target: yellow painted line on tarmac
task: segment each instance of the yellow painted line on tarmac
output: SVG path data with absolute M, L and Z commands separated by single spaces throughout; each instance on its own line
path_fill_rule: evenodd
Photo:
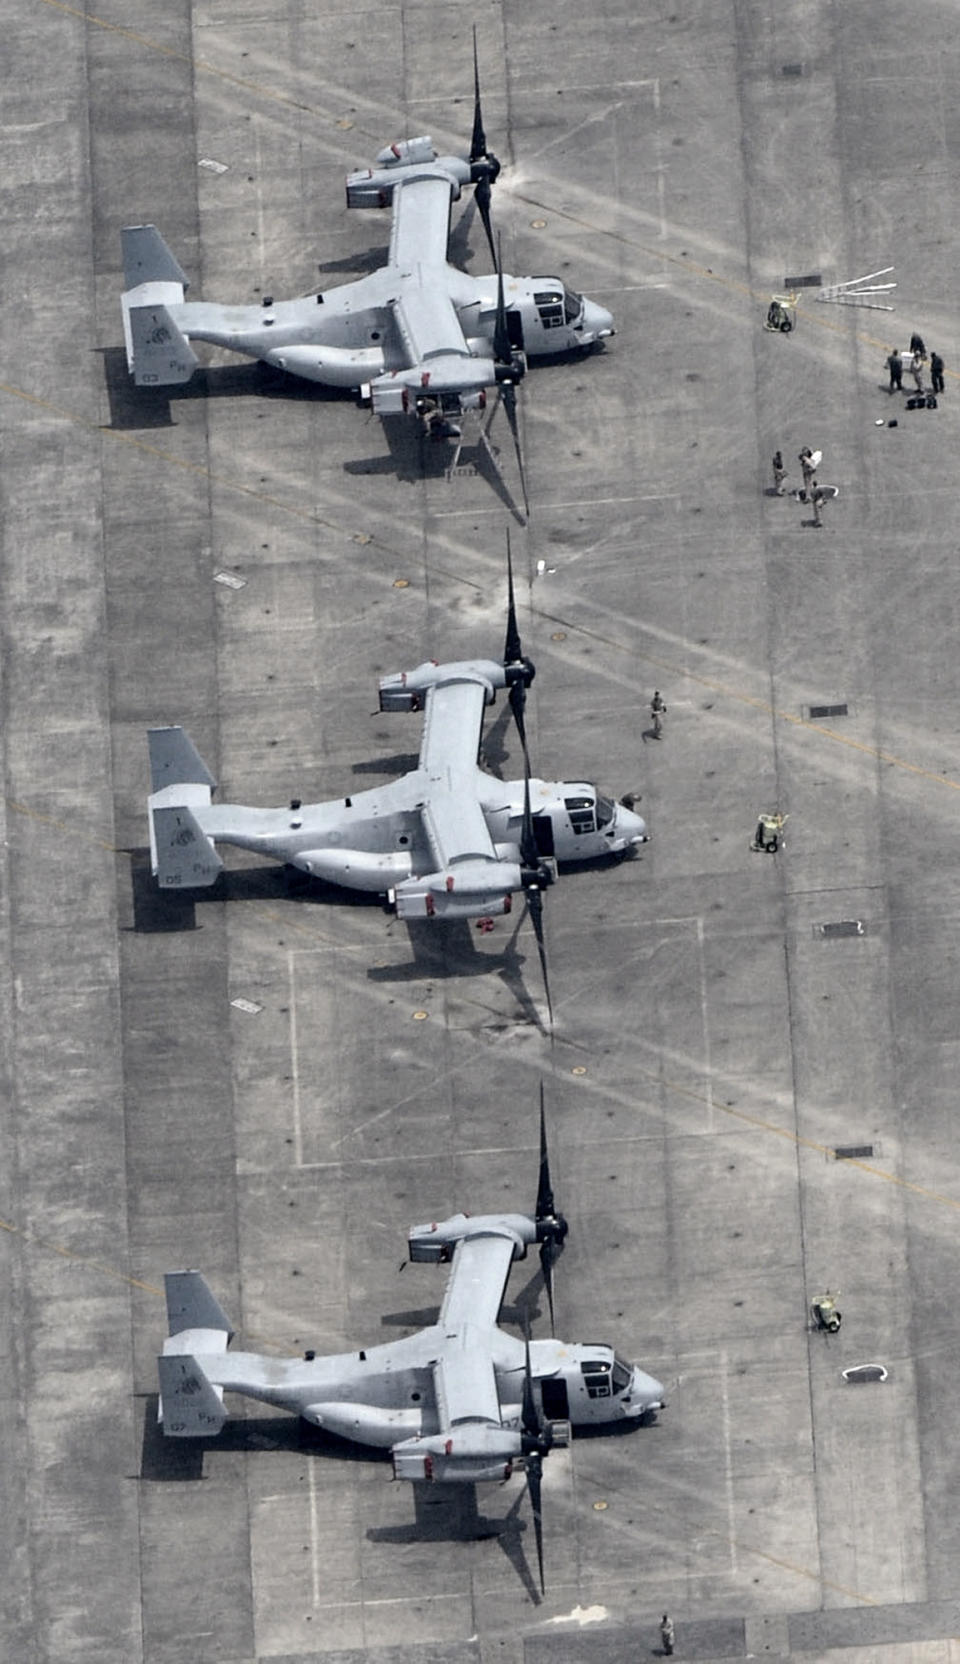
M 32 1246 L 42 1248 L 68 1261 L 84 1265 L 110 1278 L 153 1294 L 162 1296 L 164 1291 L 140 1279 L 121 1272 L 100 1260 L 79 1252 L 69 1249 L 62 1245 L 39 1236 L 26 1229 L 6 1220 L 0 1219 L 0 1230 L 16 1236 Z
M 63 0 L 41 0 L 50 8 L 92 26 L 126 39 L 147 50 L 188 66 L 192 72 L 212 77 L 245 91 L 291 109 L 332 120 L 331 116 L 318 106 L 276 91 L 258 82 L 220 68 L 206 60 L 167 46 L 137 32 L 68 4 Z
M 806 1149 L 827 1157 L 836 1158 L 836 1148 L 801 1135 L 761 1116 L 743 1110 L 685 1084 L 665 1077 L 655 1071 L 637 1067 L 635 1072 L 656 1086 L 709 1107 L 758 1130 L 774 1135 L 796 1147 Z M 921 1185 L 862 1160 L 844 1158 L 843 1168 L 854 1168 L 924 1199 L 960 1211 L 960 1199 Z
M 0 382 L 0 393 L 16 399 L 59 419 L 131 447 L 218 487 L 256 500 L 309 523 L 321 525 L 356 541 L 357 533 L 320 515 L 313 509 L 300 507 L 235 479 L 216 474 L 205 465 L 175 455 L 132 434 L 77 414 L 51 401 L 10 384 Z M 374 538 L 364 534 L 364 542 L 375 542 Z

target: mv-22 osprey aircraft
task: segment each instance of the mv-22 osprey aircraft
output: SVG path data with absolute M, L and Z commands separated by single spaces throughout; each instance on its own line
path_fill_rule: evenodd
M 314 877 L 349 888 L 385 894 L 401 919 L 457 920 L 509 913 L 514 892 L 525 893 L 543 960 L 542 891 L 555 880 L 556 863 L 630 854 L 648 838 L 645 823 L 633 810 L 602 796 L 591 783 L 530 780 L 524 713 L 526 692 L 536 670 L 524 654 L 517 621 L 508 545 L 508 618 L 503 660 L 430 661 L 411 671 L 390 675 L 380 680 L 380 711 L 426 711 L 418 767 L 390 784 L 328 802 L 269 809 L 211 803 L 215 780 L 181 727 L 152 728 L 148 734 L 152 790 L 148 800 L 152 871 L 162 889 L 188 889 L 212 886 L 224 866 L 214 845 L 226 843 L 273 857 Z M 506 783 L 483 771 L 477 761 L 485 707 L 506 687 L 524 754 L 524 780 Z
M 475 108 L 469 157 L 438 154 L 429 135 L 393 143 L 378 154 L 375 167 L 350 174 L 345 185 L 348 208 L 393 208 L 388 264 L 366 277 L 331 290 L 280 303 L 266 297 L 259 307 L 184 300 L 188 279 L 154 225 L 129 226 L 122 231 L 124 268 L 123 319 L 128 366 L 138 386 L 168 386 L 188 382 L 199 363 L 189 342 L 203 340 L 257 359 L 274 368 L 330 386 L 361 390 L 377 415 L 419 417 L 435 438 L 459 437 L 458 416 L 485 408 L 488 391 L 503 397 L 521 470 L 514 392 L 530 358 L 587 350 L 615 332 L 610 312 L 570 290 L 558 276 L 513 277 L 502 274 L 490 220 L 491 188 L 502 166 L 488 148 L 483 125 L 474 33 Z M 447 263 L 451 203 L 471 184 L 497 270 L 493 275 L 473 279 Z
M 523 1459 L 533 1512 L 541 1585 L 543 1581 L 541 1490 L 542 1462 L 555 1441 L 554 1423 L 587 1426 L 649 1420 L 664 1404 L 664 1386 L 605 1344 L 569 1344 L 551 1338 L 523 1342 L 497 1327 L 511 1264 L 537 1242 L 553 1328 L 553 1265 L 568 1232 L 567 1222 L 555 1209 L 541 1104 L 539 1182 L 535 1214 L 455 1215 L 444 1221 L 412 1227 L 408 1254 L 413 1262 L 452 1263 L 438 1322 L 398 1341 L 326 1358 L 285 1359 L 227 1350 L 234 1330 L 200 1273 L 186 1270 L 165 1277 L 169 1335 L 159 1358 L 160 1420 L 167 1437 L 196 1438 L 218 1435 L 227 1419 L 222 1394 L 235 1392 L 294 1413 L 332 1434 L 391 1452 L 395 1478 L 467 1484 L 508 1479 L 515 1460 Z

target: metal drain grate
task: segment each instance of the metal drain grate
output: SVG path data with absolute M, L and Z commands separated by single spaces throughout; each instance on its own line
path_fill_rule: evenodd
M 837 1160 L 850 1159 L 862 1159 L 871 1158 L 874 1154 L 874 1147 L 870 1144 L 865 1145 L 839 1146 L 834 1148 L 834 1155 Z
M 814 705 L 809 706 L 809 716 L 811 720 L 819 720 L 848 715 L 848 706 L 846 702 L 832 704 Z
M 879 1364 L 867 1364 L 859 1366 L 852 1366 L 842 1371 L 842 1377 L 849 1384 L 862 1384 L 887 1381 L 888 1373 L 885 1367 Z
M 818 272 L 804 275 L 784 277 L 784 289 L 793 290 L 806 287 L 822 287 L 822 275 Z M 802 74 L 802 66 L 799 67 Z
M 783 76 L 790 78 L 795 78 L 803 76 L 803 63 L 794 63 L 783 65 L 781 72 Z
M 862 937 L 867 933 L 864 921 L 853 919 L 822 923 L 814 926 L 814 933 L 825 939 L 837 939 L 853 937 Z

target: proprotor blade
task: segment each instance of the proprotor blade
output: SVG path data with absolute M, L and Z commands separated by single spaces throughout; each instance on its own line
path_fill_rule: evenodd
M 568 1231 L 567 1221 L 557 1214 L 550 1173 L 545 1121 L 543 1085 L 541 1081 L 540 1096 L 540 1165 L 536 1212 L 536 1220 L 540 1249 L 540 1262 L 548 1302 L 552 1332 L 555 1327 L 553 1292 L 553 1269 Z
M 487 155 L 487 146 L 482 117 L 479 79 L 477 37 L 477 27 L 473 25 L 473 50 L 475 93 L 473 128 L 469 161 L 473 164 Z
M 554 1025 L 554 1017 L 550 990 L 543 924 L 543 905 L 542 894 L 539 887 L 531 887 L 527 892 L 527 901 L 537 943 L 551 1032 Z M 552 1317 L 552 1298 L 551 1301 L 551 1319 Z
M 526 1470 L 526 1480 L 532 1508 L 541 1594 L 545 1596 L 545 1588 L 543 1546 L 542 1500 L 542 1459 L 538 1450 L 527 1459 Z
M 545 1121 L 544 1088 L 541 1080 L 540 1087 L 540 1156 L 538 1189 L 536 1205 L 536 1221 L 539 1225 L 544 1220 L 552 1220 L 555 1214 L 555 1201 L 551 1181 Z
M 501 398 L 505 408 L 509 427 L 512 435 L 520 482 L 525 516 L 529 519 L 530 511 L 524 464 L 518 429 L 516 388 L 514 383 L 508 382 L 501 386 Z
M 512 555 L 509 528 L 507 529 L 508 616 L 504 652 L 504 663 L 506 667 L 522 663 L 523 658 L 522 643 L 517 622 L 512 564 Z

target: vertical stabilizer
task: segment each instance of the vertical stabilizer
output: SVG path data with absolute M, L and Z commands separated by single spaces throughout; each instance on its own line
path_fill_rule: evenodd
M 165 1436 L 187 1438 L 211 1437 L 219 1434 L 227 1418 L 222 1399 L 222 1390 L 211 1383 L 196 1358 L 183 1354 L 170 1356 L 164 1355 L 158 1358 L 160 1393 L 159 1416 Z

